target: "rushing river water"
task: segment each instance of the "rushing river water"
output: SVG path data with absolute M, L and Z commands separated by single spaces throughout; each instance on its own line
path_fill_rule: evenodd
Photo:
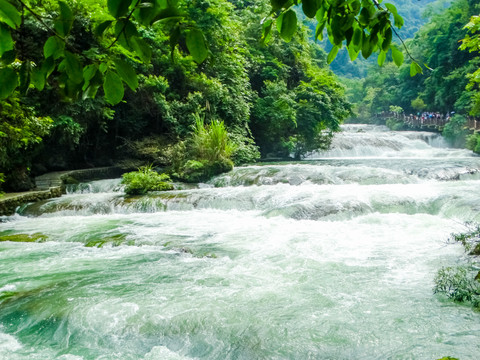
M 335 139 L 332 151 L 315 153 L 302 162 L 240 167 L 203 185 L 140 197 L 125 198 L 117 180 L 96 181 L 73 188 L 63 197 L 26 206 L 16 215 L 0 221 L 0 235 L 42 233 L 47 241 L 32 243 L 0 242 L 0 359 L 254 359 L 434 359 L 449 355 L 464 359 L 478 359 L 480 352 L 480 315 L 467 306 L 456 304 L 432 293 L 433 279 L 439 267 L 455 265 L 462 261 L 463 248 L 447 242 L 450 233 L 465 230 L 464 221 L 480 221 L 480 159 L 467 150 L 447 149 L 438 135 L 418 132 L 391 132 L 383 127 L 350 125 Z

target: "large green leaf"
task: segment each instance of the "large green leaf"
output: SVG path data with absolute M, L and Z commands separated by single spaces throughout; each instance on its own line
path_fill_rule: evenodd
M 379 66 L 382 66 L 386 59 L 386 52 L 384 51 L 380 51 L 379 55 L 378 56 L 377 61 Z
M 18 77 L 15 71 L 11 68 L 4 68 L 0 69 L 0 100 L 2 100 L 6 98 L 15 90 L 18 85 Z
M 112 71 L 108 71 L 106 74 L 103 85 L 104 92 L 106 101 L 112 105 L 116 105 L 123 99 L 124 93 L 124 89 L 122 81 L 120 77 L 116 73 Z
M 293 10 L 289 10 L 280 15 L 277 19 L 277 28 L 279 32 L 282 39 L 287 42 L 290 42 L 297 29 L 297 19 L 296 14 Z
M 362 57 L 364 57 L 366 59 L 372 54 L 373 50 L 373 49 L 375 45 L 372 41 L 371 37 L 369 37 L 364 33 L 363 32 L 362 43 L 362 50 L 361 48 Z
M 12 64 L 16 59 L 16 52 L 13 50 L 8 50 L 10 51 L 6 51 L 0 58 L 0 66 L 6 66 Z
M 46 78 L 48 78 L 51 74 L 55 68 L 55 62 L 52 56 L 48 58 L 47 59 L 46 58 L 41 67 L 42 72 L 44 73 Z
M 45 74 L 41 69 L 37 67 L 32 69 L 31 76 L 31 82 L 35 87 L 37 90 L 42 91 L 44 88 L 46 79 Z
M 415 62 L 412 62 L 410 68 L 410 76 L 412 77 L 416 75 L 417 74 L 422 74 L 423 72 L 422 68 Z
M 137 75 L 135 71 L 131 65 L 124 61 L 120 59 L 117 59 L 114 61 L 116 70 L 118 74 L 129 87 L 134 91 L 137 89 L 138 85 L 138 80 Z
M 73 83 L 78 84 L 83 81 L 83 68 L 78 58 L 73 54 L 67 51 L 66 50 L 64 59 L 58 67 L 62 69 L 64 68 L 69 78 Z
M 132 48 L 142 61 L 146 63 L 149 63 L 151 59 L 152 53 L 151 47 L 148 44 L 144 39 L 137 37 L 133 37 L 130 39 L 130 43 Z
M 327 63 L 330 64 L 335 58 L 340 48 L 337 46 L 333 46 L 333 47 L 329 53 L 327 59 Z
M 4 22 L 9 26 L 14 29 L 21 25 L 21 16 L 18 10 L 12 5 L 8 2 L 4 0 L 0 0 L 0 21 Z
M 52 58 L 57 59 L 63 56 L 64 52 L 65 44 L 62 40 L 55 36 L 51 36 L 46 42 L 44 45 L 44 54 L 45 58 L 54 57 Z
M 113 21 L 111 20 L 107 20 L 98 25 L 95 29 L 95 35 L 99 37 L 103 36 L 103 35 L 107 28 L 111 25 Z
M 392 57 L 394 62 L 397 66 L 399 66 L 403 63 L 404 59 L 404 57 L 403 53 L 394 46 L 391 46 L 392 53 Z
M 305 15 L 311 18 L 315 17 L 317 11 L 321 5 L 321 0 L 302 0 L 302 8 Z
M 5 25 L 1 23 L 0 24 L 0 58 L 4 53 L 13 49 L 14 45 L 9 28 Z
M 131 4 L 132 0 L 108 0 L 107 3 L 108 9 L 111 15 L 117 18 L 121 17 L 127 14 L 129 7 Z
M 27 91 L 30 84 L 31 67 L 31 63 L 29 59 L 28 59 L 24 61 L 23 61 L 19 71 L 19 76 L 20 80 L 19 89 L 20 93 L 25 94 Z
M 321 21 L 323 22 L 318 22 L 315 32 L 315 40 L 319 39 L 322 40 L 323 40 L 323 31 L 325 27 L 326 23 L 326 21 Z
M 59 1 L 60 13 L 59 17 L 55 20 L 54 24 L 54 28 L 58 34 L 64 37 L 69 33 L 72 27 L 74 19 L 74 16 L 69 6 L 63 1 Z
M 351 45 L 347 48 L 348 50 L 349 56 L 351 61 L 353 61 L 358 57 L 359 53 L 359 51 L 355 49 L 355 47 Z
M 82 90 L 85 91 L 88 87 L 90 85 L 90 81 L 96 74 L 98 70 L 98 65 L 94 64 L 92 64 L 84 67 L 83 72 L 84 86 L 83 84 Z
M 267 19 L 269 20 L 264 21 L 262 25 L 262 35 L 261 39 L 266 45 L 271 39 L 272 35 L 271 30 L 272 30 L 273 20 L 271 19 Z
M 384 36 L 384 40 L 382 44 L 382 50 L 386 52 L 388 49 L 391 43 L 392 39 L 392 30 L 389 26 L 389 28 L 385 30 Z
M 284 6 L 290 1 L 288 0 L 271 0 L 271 5 L 273 9 L 274 10 L 278 10 L 282 8 Z
M 186 40 L 186 44 L 189 52 L 192 56 L 195 62 L 199 63 L 199 64 L 203 62 L 206 58 L 208 54 L 207 48 L 205 42 L 204 36 L 202 31 L 198 29 L 192 29 L 187 33 Z
M 354 31 L 353 40 L 352 38 L 354 49 L 358 52 L 362 47 L 363 31 L 361 28 L 357 27 L 356 27 Z

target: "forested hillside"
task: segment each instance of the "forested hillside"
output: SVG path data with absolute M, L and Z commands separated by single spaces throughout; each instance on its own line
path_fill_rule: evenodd
M 478 15 L 480 10 L 478 2 L 473 0 L 456 0 L 445 10 L 436 14 L 415 34 L 414 38 L 406 42 L 409 51 L 413 58 L 427 67 L 421 76 L 411 76 L 409 66 L 410 58 L 399 68 L 390 63 L 381 67 L 372 66 L 363 82 L 351 82 L 351 99 L 358 104 L 357 113 L 362 122 L 379 113 L 389 111 L 391 106 L 398 107 L 395 111 L 403 111 L 408 114 L 414 113 L 431 112 L 452 116 L 452 120 L 444 130 L 444 134 L 458 145 L 462 145 L 466 134 L 463 130 L 467 115 L 479 116 L 478 85 L 478 77 L 472 74 L 479 69 L 480 61 L 478 54 L 479 47 L 475 42 L 478 37 Z M 467 45 L 462 45 L 463 39 L 467 38 Z M 468 40 L 472 35 L 472 42 Z
M 440 12 L 448 6 L 450 2 L 449 0 L 392 0 L 387 2 L 394 4 L 404 19 L 404 26 L 397 31 L 400 37 L 404 40 L 413 38 L 418 30 L 427 22 L 429 18 Z M 373 56 L 367 59 L 361 57 L 351 62 L 347 50 L 342 50 L 337 56 L 330 65 L 330 67 L 334 73 L 340 76 L 348 78 L 364 78 L 367 74 L 369 66 L 377 64 L 377 56 Z M 324 40 L 321 45 L 328 51 L 331 49 L 331 44 Z M 400 43 L 399 38 L 393 38 L 394 42 Z

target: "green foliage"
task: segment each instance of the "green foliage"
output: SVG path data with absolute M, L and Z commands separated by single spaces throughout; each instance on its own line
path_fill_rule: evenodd
M 469 52 L 476 52 L 478 57 L 480 50 L 480 15 L 476 15 L 471 17 L 470 21 L 465 25 L 465 29 L 468 29 L 469 34 L 465 36 L 460 47 L 461 50 L 469 50 Z M 470 113 L 473 115 L 480 115 L 480 66 L 476 70 L 471 73 L 467 74 L 469 81 L 466 87 L 466 91 L 473 91 L 474 93 L 472 96 L 472 107 Z
M 191 151 L 194 158 L 200 159 L 204 159 L 210 162 L 214 162 L 223 159 L 229 159 L 232 155 L 235 149 L 235 145 L 229 138 L 229 136 L 223 122 L 216 119 L 206 126 L 203 118 L 199 115 L 195 113 L 195 124 L 193 134 L 191 141 Z
M 229 133 L 229 136 L 233 144 L 234 150 L 231 156 L 231 159 L 235 165 L 240 165 L 244 164 L 253 163 L 261 157 L 260 152 L 258 146 L 256 146 L 254 140 L 250 137 L 245 136 L 239 133 L 232 132 L 234 133 Z
M 31 143 L 26 150 L 20 142 L 16 147 L 29 152 L 28 158 L 9 151 L 7 156 L 9 163 L 17 162 L 29 165 L 35 157 L 39 172 L 77 167 L 110 165 L 120 157 L 131 157 L 138 167 L 138 160 L 167 165 L 174 162 L 177 173 L 188 160 L 201 162 L 207 175 L 230 169 L 233 161 L 237 164 L 255 161 L 259 156 L 259 147 L 263 154 L 286 155 L 293 153 L 298 157 L 315 148 L 327 146 L 333 133 L 349 111 L 342 86 L 326 67 L 327 54 L 316 45 L 309 43 L 307 31 L 293 8 L 283 8 L 271 15 L 270 0 L 260 0 L 253 6 L 235 6 L 227 0 L 165 1 L 156 0 L 96 2 L 92 0 L 77 2 L 46 0 L 42 2 L 30 2 L 31 10 L 23 9 L 21 23 L 4 16 L 0 18 L 0 78 L 9 83 L 0 87 L 0 93 L 8 104 L 14 97 L 40 119 L 51 117 L 54 125 L 40 135 L 44 142 Z M 167 146 L 150 144 L 133 156 L 128 144 L 140 144 L 145 137 L 155 138 L 161 135 L 166 139 Z M 192 126 L 196 126 L 195 114 L 199 113 L 205 108 L 204 131 L 191 136 Z M 268 23 L 272 25 L 269 42 L 266 46 L 258 41 L 261 31 Z M 312 16 L 320 9 L 317 1 L 303 3 L 305 11 Z M 321 19 L 327 29 L 335 7 Z M 16 13 L 20 13 L 16 0 L 8 0 Z M 227 142 L 223 136 L 227 128 L 229 134 Z M 10 170 L 2 168 L 8 179 Z M 281 25 L 278 37 L 277 23 Z
M 0 101 L 0 169 L 7 171 L 20 164 L 28 164 L 31 159 L 31 155 L 28 151 L 37 145 L 42 141 L 42 137 L 47 134 L 52 125 L 52 120 L 48 117 L 37 117 L 32 109 L 21 103 L 19 98 L 11 96 L 6 100 Z
M 467 223 L 468 231 L 451 235 L 451 240 L 456 242 L 460 242 L 464 247 L 465 251 L 469 252 L 469 255 L 480 255 L 480 250 L 479 252 L 480 244 L 480 225 L 474 225 Z
M 417 98 L 411 101 L 411 108 L 418 112 L 421 112 L 426 109 L 427 105 L 425 103 L 422 98 L 417 97 Z
M 185 142 L 185 146 L 177 148 L 179 152 L 177 162 L 174 166 L 174 176 L 185 182 L 198 182 L 207 180 L 213 176 L 233 170 L 233 163 L 231 157 L 235 150 L 235 144 L 230 138 L 223 122 L 215 119 L 210 124 L 205 125 L 203 116 L 196 114 L 195 117 L 196 122 L 191 137 Z
M 445 267 L 439 270 L 434 280 L 435 284 L 434 289 L 434 293 L 444 294 L 455 301 L 460 302 L 470 302 L 475 307 L 480 307 L 480 282 L 475 277 L 475 272 L 473 272 L 469 269 L 464 267 Z
M 430 20 L 416 33 L 414 38 L 406 42 L 410 54 L 417 60 L 417 64 L 407 59 L 403 65 L 394 71 L 387 62 L 380 70 L 377 66 L 372 66 L 364 83 L 363 95 L 364 100 L 356 105 L 364 113 L 363 117 L 368 118 L 383 111 L 388 111 L 388 106 L 394 104 L 402 107 L 407 115 L 427 110 L 444 114 L 454 112 L 464 115 L 468 113 L 475 114 L 480 107 L 479 96 L 476 90 L 478 86 L 471 83 L 465 88 L 470 78 L 480 65 L 480 58 L 475 50 L 470 53 L 460 50 L 458 44 L 461 39 L 466 38 L 466 31 L 464 27 L 473 14 L 477 13 L 476 2 L 469 0 L 454 0 L 449 7 L 437 6 L 430 13 Z M 401 61 L 400 54 L 392 49 L 393 60 L 397 62 Z M 418 64 L 429 65 L 419 69 Z M 411 76 L 423 72 L 422 76 Z M 468 26 L 474 29 L 474 25 Z
M 466 148 L 473 151 L 478 154 L 480 154 L 480 134 L 476 133 L 475 133 L 467 136 L 466 141 Z
M 4 173 L 0 173 L 0 197 L 3 196 L 2 187 L 2 183 L 6 182 L 5 181 L 5 175 Z
M 203 23 L 191 12 L 192 8 L 210 7 L 231 8 L 226 2 L 205 0 L 197 2 L 150 0 L 135 1 L 131 0 L 110 0 L 96 5 L 90 2 L 74 3 L 49 1 L 45 4 L 35 2 L 21 11 L 16 0 L 1 0 L 0 23 L 1 55 L 12 50 L 26 65 L 18 75 L 30 75 L 33 71 L 28 64 L 34 60 L 43 65 L 49 62 L 48 71 L 42 65 L 36 76 L 48 81 L 54 68 L 65 75 L 55 79 L 68 90 L 63 94 L 70 99 L 84 96 L 95 98 L 97 91 L 88 91 L 91 79 L 81 78 L 80 74 L 88 73 L 91 65 L 99 65 L 96 74 L 95 86 L 103 84 L 107 103 L 118 104 L 121 93 L 118 79 L 131 86 L 131 77 L 124 78 L 121 74 L 117 74 L 111 60 L 122 54 L 149 64 L 152 57 L 152 45 L 144 35 L 160 24 L 167 37 L 172 56 L 178 47 L 183 51 L 187 50 L 197 64 L 206 62 L 211 46 L 205 40 L 208 36 Z M 368 58 L 373 52 L 386 53 L 391 49 L 396 63 L 400 64 L 403 55 L 391 45 L 392 27 L 403 27 L 403 19 L 392 4 L 381 4 L 372 0 L 344 2 L 322 2 L 315 0 L 303 0 L 302 9 L 308 17 L 318 19 L 316 38 L 321 37 L 323 29 L 327 29 L 328 37 L 335 50 L 330 52 L 330 62 L 344 43 L 352 54 L 362 52 L 362 56 Z M 289 43 L 298 31 L 297 14 L 293 7 L 300 2 L 271 0 L 270 4 L 273 9 L 263 22 L 263 40 L 272 39 L 272 27 L 275 22 L 280 37 Z M 52 36 L 42 39 L 44 58 L 40 59 L 25 52 L 12 34 L 22 31 L 22 17 L 38 22 Z M 91 44 L 81 51 L 71 43 L 78 15 L 93 14 L 92 32 L 98 40 L 98 44 Z M 26 76 L 24 85 L 8 82 L 12 88 L 5 88 L 7 82 L 0 78 L 5 98 L 18 87 L 26 90 L 32 82 L 31 77 Z M 222 10 L 215 10 L 217 18 Z
M 170 182 L 170 177 L 166 174 L 159 174 L 153 170 L 151 166 L 145 166 L 138 169 L 138 171 L 130 172 L 122 175 L 122 182 L 125 186 L 125 193 L 129 195 L 143 195 L 151 191 L 161 191 L 172 190 L 173 186 Z
M 208 52 L 203 33 L 198 29 L 192 29 L 187 33 L 186 40 L 186 44 L 189 51 L 196 63 L 201 63 L 207 58 Z
M 81 136 L 84 134 L 85 130 L 80 124 L 75 121 L 72 117 L 64 115 L 60 115 L 58 118 L 54 119 L 53 124 L 51 131 L 51 136 L 54 136 L 60 144 L 64 146 L 73 150 L 75 146 L 79 144 Z
M 463 116 L 456 114 L 450 120 L 445 126 L 442 133 L 446 140 L 450 142 L 453 146 L 462 147 L 465 145 L 465 141 L 467 133 L 468 133 L 465 127 L 467 119 Z
M 404 122 L 400 120 L 398 120 L 394 118 L 388 118 L 385 124 L 390 130 L 395 131 L 405 130 L 406 128 L 406 126 Z

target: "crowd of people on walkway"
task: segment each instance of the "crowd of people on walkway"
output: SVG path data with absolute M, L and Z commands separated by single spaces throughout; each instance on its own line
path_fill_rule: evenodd
M 430 127 L 443 128 L 447 122 L 449 122 L 454 115 L 456 115 L 454 111 L 443 114 L 438 112 L 419 112 L 415 114 L 406 114 L 402 112 L 381 112 L 378 116 L 385 118 L 395 118 L 400 120 L 412 127 Z M 469 129 L 480 130 L 480 120 L 466 115 L 467 121 L 466 125 Z

